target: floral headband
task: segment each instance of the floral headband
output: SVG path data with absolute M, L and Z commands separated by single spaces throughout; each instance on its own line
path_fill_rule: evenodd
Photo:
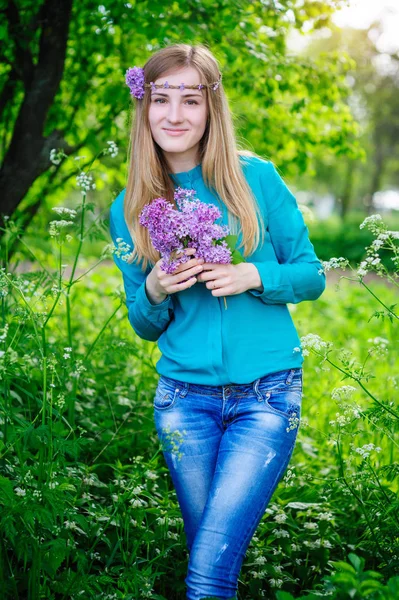
M 138 99 L 142 99 L 145 93 L 145 88 L 151 87 L 152 91 L 161 88 L 168 88 L 184 90 L 185 89 L 202 89 L 206 87 L 209 87 L 216 91 L 221 83 L 222 75 L 223 74 L 219 73 L 219 80 L 210 84 L 206 84 L 186 85 L 182 83 L 179 85 L 171 85 L 166 81 L 162 84 L 156 84 L 153 82 L 145 83 L 144 69 L 140 67 L 135 67 L 127 69 L 125 79 L 126 83 L 130 90 L 131 95 Z

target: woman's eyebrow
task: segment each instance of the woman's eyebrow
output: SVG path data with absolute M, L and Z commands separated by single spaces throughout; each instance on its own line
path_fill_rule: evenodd
M 192 96 L 197 97 L 201 97 L 202 99 L 203 95 L 202 94 L 194 93 L 190 93 L 186 94 L 183 94 L 180 96 L 184 97 L 188 97 Z M 169 95 L 164 93 L 157 92 L 153 92 L 150 96 L 157 95 L 165 97 L 169 97 Z

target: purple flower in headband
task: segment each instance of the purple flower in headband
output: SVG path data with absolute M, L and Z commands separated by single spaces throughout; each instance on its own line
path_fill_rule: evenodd
M 145 93 L 144 83 L 145 81 L 144 70 L 140 67 L 132 67 L 134 68 L 129 68 L 126 72 L 125 80 L 127 85 L 130 89 L 131 94 L 138 99 L 142 99 Z

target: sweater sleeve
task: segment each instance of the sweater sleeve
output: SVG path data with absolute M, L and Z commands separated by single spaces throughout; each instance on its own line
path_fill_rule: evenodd
M 156 341 L 168 326 L 173 314 L 173 303 L 170 294 L 160 304 L 152 304 L 147 295 L 145 284 L 147 276 L 152 271 L 150 266 L 144 273 L 138 264 L 126 262 L 125 258 L 134 248 L 132 239 L 124 218 L 123 205 L 124 189 L 111 205 L 110 214 L 110 234 L 116 250 L 113 254 L 115 263 L 122 273 L 128 311 L 128 319 L 133 329 L 140 338 L 150 341 Z
M 262 185 L 263 195 L 266 200 L 267 227 L 272 245 L 278 262 L 270 260 L 252 262 L 258 269 L 264 291 L 252 290 L 247 290 L 252 294 L 259 297 L 265 304 L 282 304 L 291 303 L 296 304 L 305 300 L 311 301 L 320 297 L 326 286 L 326 277 L 321 263 L 315 253 L 313 245 L 309 239 L 309 232 L 295 198 L 271 162 L 267 162 L 264 167 L 267 173 L 262 173 Z

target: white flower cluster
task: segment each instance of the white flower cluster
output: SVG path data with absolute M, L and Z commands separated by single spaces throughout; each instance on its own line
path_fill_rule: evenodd
M 366 248 L 367 256 L 360 264 L 357 273 L 361 278 L 371 270 L 375 270 L 378 275 L 383 276 L 386 270 L 381 261 L 378 251 L 384 248 L 393 250 L 394 256 L 390 258 L 395 264 L 399 262 L 398 249 L 393 245 L 393 240 L 399 239 L 399 232 L 387 230 L 387 228 L 382 219 L 381 215 L 377 214 L 367 217 L 359 227 L 362 228 L 366 227 L 376 235 L 376 239 Z
M 272 578 L 268 580 L 271 587 L 275 587 L 279 588 L 282 586 L 283 582 L 283 580 L 279 579 Z
M 64 359 L 69 359 L 71 355 L 70 353 L 72 352 L 72 348 L 68 347 L 65 347 L 64 350 L 65 352 L 63 356 Z
M 291 416 L 289 418 L 289 427 L 286 428 L 286 432 L 288 433 L 290 431 L 295 429 L 299 427 L 300 421 L 299 417 L 298 417 L 296 412 L 293 412 Z M 299 411 L 299 406 L 298 409 Z
M 104 154 L 108 154 L 112 157 L 114 158 L 115 157 L 118 155 L 118 148 L 115 142 L 111 141 L 107 141 L 108 146 L 109 147 L 104 149 Z
M 118 237 L 116 240 L 117 246 L 113 245 L 112 250 L 112 252 L 116 254 L 116 256 L 121 257 L 121 255 L 131 250 L 131 246 L 122 239 L 124 238 Z
M 364 445 L 362 447 L 358 448 L 355 449 L 356 452 L 360 454 L 362 458 L 366 458 L 371 454 L 369 453 L 373 451 L 378 452 L 382 451 L 380 447 L 377 447 L 372 443 Z
M 58 151 L 56 150 L 58 149 L 52 149 L 50 152 L 49 158 L 51 163 L 55 165 L 56 165 L 60 164 L 63 156 L 65 156 L 64 152 L 62 150 Z
M 274 520 L 278 523 L 284 523 L 287 519 L 287 515 L 284 513 L 277 513 L 279 514 L 275 515 Z
M 350 399 L 354 392 L 358 389 L 354 387 L 349 385 L 345 385 L 337 388 L 334 388 L 331 393 L 331 396 L 333 400 L 341 401 L 343 399 Z
M 287 537 L 289 538 L 290 536 L 289 532 L 280 528 L 281 529 L 274 529 L 272 530 L 272 534 L 274 534 L 276 538 Z
M 82 172 L 77 176 L 76 180 L 77 184 L 81 189 L 81 194 L 85 194 L 91 189 L 95 189 L 96 185 L 93 181 L 93 176 L 89 173 Z
M 321 337 L 315 334 L 310 333 L 300 338 L 303 350 L 302 351 L 303 356 L 309 356 L 309 350 L 312 349 L 316 351 L 321 351 L 324 349 L 328 349 L 333 346 L 333 342 L 327 342 L 323 341 Z
M 148 503 L 145 501 L 139 498 L 136 499 L 132 499 L 131 498 L 130 503 L 134 509 L 135 508 L 148 507 Z
M 130 263 L 132 259 L 133 249 L 131 252 L 131 246 L 123 240 L 124 239 L 120 237 L 116 239 L 117 247 L 113 243 L 111 246 L 111 252 L 118 257 L 122 258 L 123 261 Z
M 258 556 L 254 559 L 254 563 L 256 564 L 260 564 L 261 565 L 266 564 L 267 560 L 265 556 Z
M 389 342 L 387 339 L 380 337 L 374 337 L 376 338 L 371 338 L 367 339 L 368 343 L 372 343 L 373 345 L 368 351 L 369 354 L 373 354 L 377 356 L 385 356 L 388 352 L 388 347 Z
M 343 412 L 343 414 L 339 413 L 335 413 L 336 419 L 335 421 L 330 421 L 330 425 L 337 425 L 341 427 L 345 427 L 345 425 L 349 425 L 353 418 L 359 419 L 360 415 L 358 407 L 354 407 L 349 404 L 340 403 L 339 407 Z
M 361 262 L 359 267 L 357 270 L 357 274 L 361 277 L 365 276 L 372 268 L 374 266 L 381 265 L 381 260 L 378 254 L 379 253 L 373 253 L 369 256 L 367 256 L 365 260 Z
M 295 467 L 294 465 L 287 469 L 286 473 L 283 478 L 284 483 L 286 488 L 294 485 L 294 479 L 296 478 L 296 474 L 294 471 Z
M 341 268 L 339 269 L 345 270 L 345 268 L 349 266 L 349 260 L 343 257 L 339 257 L 339 258 L 332 257 L 329 261 L 321 261 L 324 269 L 326 271 L 328 271 L 332 269 L 336 269 Z
M 74 221 L 60 220 L 54 220 L 49 223 L 49 233 L 51 237 L 58 237 L 62 229 L 66 228 L 67 226 L 74 225 Z
M 65 207 L 53 207 L 52 210 L 56 212 L 59 216 L 66 215 L 69 219 L 73 219 L 75 218 L 77 214 L 76 210 L 67 208 Z
M 317 514 L 316 518 L 317 518 L 322 521 L 332 521 L 333 519 L 333 515 L 331 512 L 327 511 L 328 512 L 321 512 Z
M 8 295 L 10 286 L 8 279 L 8 276 L 11 276 L 11 273 L 6 273 L 6 270 L 3 266 L 0 270 L 0 299 L 1 297 L 5 297 Z
M 378 234 L 384 226 L 381 215 L 379 214 L 373 214 L 364 219 L 364 221 L 360 224 L 359 228 L 362 229 L 366 227 L 368 229 L 373 233 L 374 233 Z
M 6 340 L 8 333 L 9 328 L 9 324 L 7 323 L 6 322 L 3 328 L 0 328 L 0 331 L 3 333 L 0 333 L 0 341 L 4 342 Z
M 314 549 L 322 547 L 328 548 L 332 548 L 332 546 L 329 540 L 323 540 L 319 538 L 314 541 L 306 540 L 303 541 L 303 545 L 304 545 L 311 549 Z

